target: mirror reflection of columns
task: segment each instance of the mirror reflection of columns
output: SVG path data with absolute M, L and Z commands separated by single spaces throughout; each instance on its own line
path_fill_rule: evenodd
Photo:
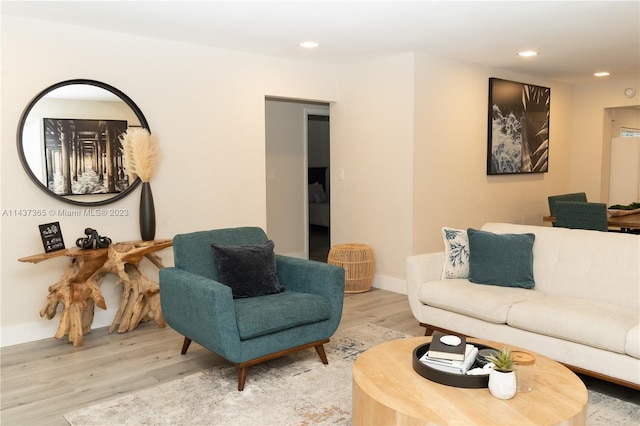
M 61 144 L 62 164 L 62 182 L 63 190 L 65 194 L 72 194 L 71 183 L 71 158 L 70 154 L 72 150 L 70 143 L 70 138 L 71 130 L 68 122 L 64 122 L 61 129 L 60 140 Z
M 137 105 L 123 92 L 105 83 L 86 79 L 74 79 L 60 82 L 46 88 L 38 94 L 25 108 L 19 122 L 17 141 L 19 158 L 27 175 L 37 187 L 53 198 L 71 204 L 89 206 L 105 205 L 121 199 L 130 194 L 141 181 L 137 179 L 130 180 L 126 172 L 119 144 L 119 136 L 129 128 L 141 128 L 149 130 L 148 123 Z M 101 111 L 105 102 L 109 103 L 111 113 L 107 119 Z M 44 130 L 44 144 L 42 139 Z

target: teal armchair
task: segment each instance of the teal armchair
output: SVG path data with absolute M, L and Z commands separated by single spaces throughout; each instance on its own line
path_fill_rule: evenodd
M 220 246 L 263 244 L 269 239 L 261 228 L 253 227 L 244 227 L 195 232 L 176 235 L 173 240 L 175 266 L 161 269 L 159 282 L 163 315 L 169 325 L 185 337 L 181 354 L 186 353 L 190 343 L 194 341 L 236 365 L 238 369 L 238 390 L 243 391 L 249 366 L 296 351 L 314 347 L 324 365 L 328 363 L 324 347 L 338 327 L 342 314 L 344 291 L 344 268 L 302 259 L 276 255 L 276 271 L 278 280 L 285 290 L 279 293 L 243 298 L 234 298 L 230 287 L 219 282 L 218 265 L 211 246 L 212 242 Z

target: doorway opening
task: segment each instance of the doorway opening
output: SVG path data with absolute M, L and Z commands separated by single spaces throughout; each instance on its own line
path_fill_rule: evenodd
M 331 195 L 329 174 L 329 123 L 330 105 L 326 103 L 267 97 L 265 101 L 265 146 L 267 233 L 276 245 L 277 253 L 294 257 L 309 259 L 309 229 L 310 205 L 314 212 L 320 208 L 316 205 L 324 204 L 325 210 L 324 215 L 325 221 L 317 225 L 325 227 L 312 235 L 311 247 L 314 252 L 312 258 L 322 260 L 322 254 L 314 254 L 320 250 L 327 251 L 330 228 L 328 207 Z M 316 203 L 316 197 L 309 193 L 308 185 L 316 182 L 315 175 L 309 180 L 309 170 L 313 171 L 319 168 L 324 168 L 324 173 L 317 179 L 324 179 L 320 196 L 327 200 L 323 203 Z
M 330 186 L 330 119 L 328 111 L 305 109 L 307 146 L 307 173 L 308 191 L 307 195 L 308 205 L 308 247 L 309 259 L 322 262 L 326 262 L 331 245 L 330 240 L 331 193 Z
M 638 105 L 633 107 L 604 108 L 602 164 L 601 198 L 608 206 L 618 204 L 627 205 L 638 200 L 640 196 L 640 109 Z

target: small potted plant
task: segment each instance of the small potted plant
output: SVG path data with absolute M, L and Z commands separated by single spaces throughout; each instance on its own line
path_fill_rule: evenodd
M 487 356 L 486 359 L 493 364 L 493 368 L 490 374 L 488 386 L 491 393 L 494 397 L 501 399 L 511 399 L 515 394 L 517 389 L 516 382 L 516 378 L 514 370 L 514 362 L 511 356 L 511 349 L 504 347 L 495 354 Z

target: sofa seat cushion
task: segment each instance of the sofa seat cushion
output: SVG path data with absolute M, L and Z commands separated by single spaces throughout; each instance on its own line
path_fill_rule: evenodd
M 468 279 L 448 279 L 423 283 L 420 288 L 418 298 L 424 304 L 493 323 L 503 324 L 507 322 L 508 311 L 513 304 L 521 301 L 538 299 L 544 297 L 542 293 L 536 290 L 513 287 L 503 287 L 472 284 Z
M 640 322 L 640 315 L 638 311 L 610 304 L 575 297 L 557 296 L 548 296 L 540 299 L 523 301 L 512 306 L 509 312 L 507 324 L 513 327 L 614 352 L 624 354 L 628 332 Z
M 240 339 L 245 340 L 269 334 L 288 329 L 329 319 L 331 315 L 330 305 L 324 297 L 316 295 L 291 291 L 281 293 L 249 298 L 233 299 L 236 319 Z

